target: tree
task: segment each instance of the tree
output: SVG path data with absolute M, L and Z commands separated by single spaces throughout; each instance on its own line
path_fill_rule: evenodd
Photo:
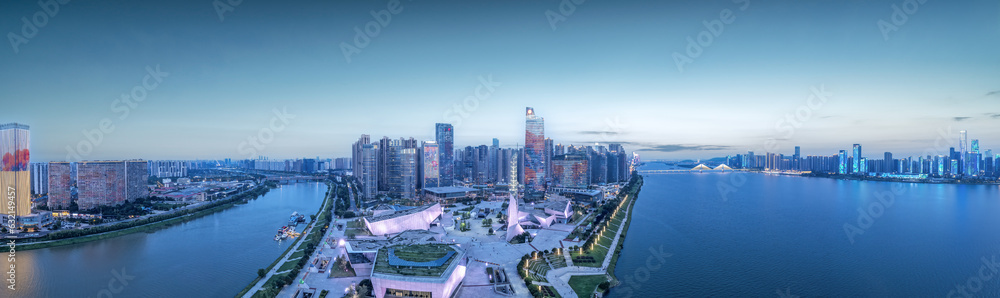
M 266 276 L 266 272 L 267 273 L 265 269 L 258 269 L 257 273 L 259 277 L 264 278 L 262 277 Z
M 489 228 L 488 233 L 489 235 L 493 235 L 494 233 L 494 232 L 493 228 Z

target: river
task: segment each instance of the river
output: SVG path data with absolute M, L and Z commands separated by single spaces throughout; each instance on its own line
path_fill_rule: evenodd
M 1000 296 L 1000 252 L 1000 187 L 993 185 L 928 184 L 841 180 L 747 173 L 705 173 L 648 174 L 634 209 L 633 218 L 615 274 L 623 283 L 611 291 L 611 297 L 728 297 L 769 296 L 773 297 L 854 296 L 898 297 L 948 296 L 950 292 L 991 297 Z M 665 169 L 663 165 L 653 164 L 642 169 Z
M 59 247 L 16 252 L 17 280 L 13 297 L 108 297 L 108 293 L 115 297 L 231 297 L 240 291 L 256 277 L 257 269 L 267 267 L 289 246 L 290 240 L 275 242 L 273 238 L 278 229 L 286 224 L 291 213 L 316 214 L 327 189 L 326 184 L 313 182 L 287 185 L 274 189 L 256 200 L 186 222 L 162 228 L 151 232 L 131 234 L 119 237 Z

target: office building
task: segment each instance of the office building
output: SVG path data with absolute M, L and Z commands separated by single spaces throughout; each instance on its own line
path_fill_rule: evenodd
M 438 160 L 440 173 L 439 176 L 439 182 L 440 186 L 452 186 L 454 179 L 454 136 L 453 125 L 446 123 L 436 123 L 436 138 L 435 140 L 438 145 L 439 156 Z
M 359 159 L 360 163 L 359 167 L 354 170 L 358 176 L 362 186 L 362 194 L 365 199 L 374 199 L 378 193 L 378 149 L 378 145 L 369 143 L 360 145 Z
M 526 188 L 539 192 L 544 191 L 546 175 L 545 152 L 544 125 L 544 119 L 536 115 L 532 107 L 526 107 L 525 153 L 524 178 Z
M 9 203 L 5 204 L 5 214 L 11 214 L 9 208 L 14 207 L 13 214 L 18 217 L 26 216 L 31 213 L 31 181 L 29 165 L 30 161 L 30 139 L 29 126 L 17 123 L 0 124 L 0 155 L 2 155 L 2 169 L 0 169 L 0 189 L 3 189 L 8 202 L 13 199 L 13 206 Z
M 558 155 L 553 158 L 553 181 L 555 186 L 574 188 L 586 188 L 590 183 L 590 170 L 587 157 L 581 154 L 572 154 L 570 155 Z
M 440 178 L 439 153 L 439 149 L 438 144 L 434 141 L 428 141 L 423 143 L 422 154 L 422 168 L 423 178 L 422 188 L 440 187 L 439 176 Z

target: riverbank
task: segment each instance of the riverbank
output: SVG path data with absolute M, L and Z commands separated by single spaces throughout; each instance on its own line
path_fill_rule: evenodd
M 804 173 L 798 176 L 807 177 L 812 177 L 827 178 L 845 180 L 870 181 L 889 182 L 917 183 L 936 184 L 953 184 L 976 185 L 1000 185 L 1000 181 L 996 180 L 968 180 L 948 178 L 909 178 L 887 177 L 859 176 L 821 173 L 820 173 Z
M 117 237 L 139 232 L 152 231 L 175 224 L 188 221 L 233 207 L 242 202 L 260 197 L 267 193 L 270 189 L 276 186 L 272 184 L 261 184 L 252 189 L 233 195 L 229 198 L 218 200 L 211 203 L 188 210 L 181 210 L 174 213 L 159 215 L 136 221 L 151 221 L 147 223 L 137 224 L 135 222 L 121 223 L 125 226 L 107 231 L 66 238 L 62 238 L 25 243 L 17 245 L 22 250 L 29 250 L 46 248 L 83 243 L 93 241 Z M 67 233 L 83 233 L 87 231 L 73 230 L 69 231 L 59 231 L 46 237 L 58 236 L 60 232 Z M 110 227 L 98 227 L 103 230 Z
M 279 283 L 291 283 L 305 264 L 314 249 L 320 245 L 320 241 L 329 227 L 332 205 L 337 198 L 338 190 L 341 186 L 336 183 L 330 182 L 326 194 L 318 212 L 315 220 L 311 221 L 303 231 L 302 235 L 293 243 L 273 262 L 268 267 L 260 269 L 266 273 L 262 276 L 258 273 L 257 277 L 234 297 L 275 297 L 280 289 Z M 280 275 L 278 269 L 288 261 L 290 256 L 301 247 L 303 243 L 307 243 L 306 250 L 295 269 Z

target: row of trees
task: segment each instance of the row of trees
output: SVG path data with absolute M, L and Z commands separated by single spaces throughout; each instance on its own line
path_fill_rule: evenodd
M 282 287 L 293 284 L 295 279 L 308 262 L 311 257 L 322 240 L 327 230 L 332 219 L 330 215 L 337 202 L 343 200 L 336 200 L 336 197 L 331 197 L 331 193 L 329 189 L 325 196 L 330 200 L 334 200 L 334 204 L 325 204 L 311 225 L 313 227 L 311 232 L 302 236 L 304 238 L 300 241 L 308 241 L 299 245 L 305 245 L 303 257 L 299 259 L 294 268 L 288 273 L 276 278 L 264 285 L 260 293 L 265 297 L 276 297 Z M 336 188 L 338 191 L 342 188 L 347 188 L 342 185 L 330 182 L 330 189 Z M 318 232 L 315 230 L 319 228 Z
M 216 200 L 198 207 L 174 212 L 161 214 L 141 219 L 123 222 L 107 225 L 95 226 L 90 228 L 79 230 L 74 229 L 54 232 L 44 237 L 38 238 L 34 241 L 43 241 L 63 239 L 83 236 L 108 232 L 135 227 L 158 222 L 207 210 L 229 204 L 231 205 L 241 201 L 246 201 L 257 198 L 265 194 L 272 188 L 278 185 L 269 182 L 268 184 L 260 185 L 254 189 L 243 192 L 226 199 Z

